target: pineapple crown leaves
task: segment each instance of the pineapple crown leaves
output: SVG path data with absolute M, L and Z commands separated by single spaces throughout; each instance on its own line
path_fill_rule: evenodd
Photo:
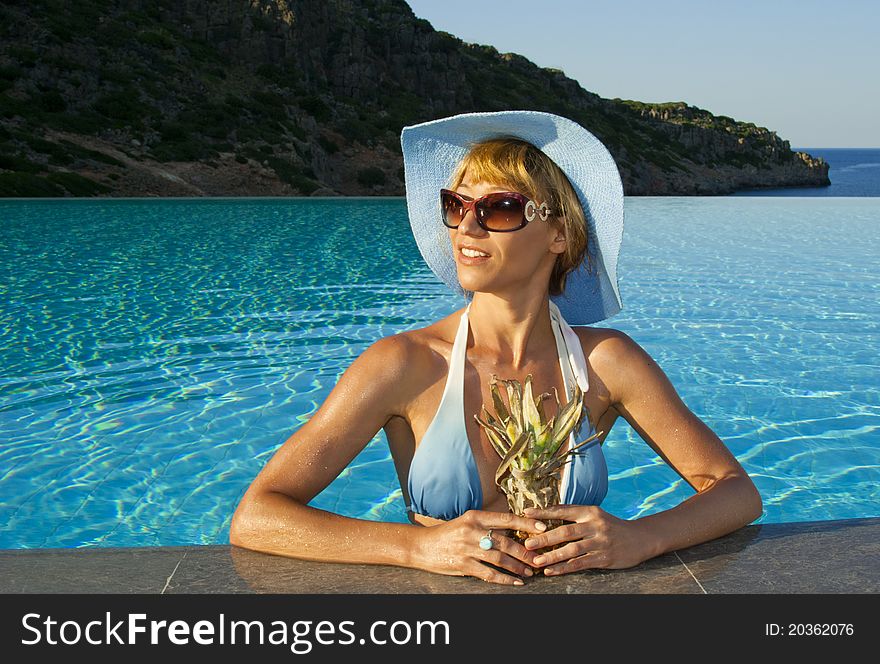
M 522 431 L 524 427 L 522 408 L 522 388 L 519 382 L 514 380 L 500 381 L 506 387 L 509 405 L 510 421 L 508 427 L 512 421 L 518 433 Z
M 507 471 L 517 480 L 525 480 L 528 484 L 539 483 L 543 478 L 553 475 L 566 464 L 571 462 L 580 454 L 576 451 L 601 436 L 603 432 L 597 432 L 574 446 L 566 453 L 557 452 L 544 463 L 537 464 L 526 470 L 519 470 L 510 463 L 506 464 L 502 463 L 496 473 L 496 484 L 500 485 Z
M 510 413 L 500 395 L 498 388 L 498 378 L 493 374 L 490 383 L 490 389 L 496 413 L 505 427 L 506 427 L 510 419 Z
M 511 469 L 512 465 L 517 458 L 527 447 L 531 437 L 529 432 L 522 432 L 518 439 L 513 443 L 507 453 L 502 459 L 496 472 L 495 477 L 496 484 L 499 484 L 505 474 Z
M 553 455 L 560 447 L 562 442 L 568 439 L 568 435 L 579 425 L 585 413 L 585 409 L 583 403 L 583 394 L 579 386 L 576 383 L 572 399 L 562 406 L 553 423 L 551 438 L 552 438 L 552 446 L 549 452 Z
M 474 417 L 486 433 L 489 440 L 498 455 L 503 458 L 507 453 L 510 447 L 507 431 L 503 424 L 494 418 L 483 405 L 481 412 L 483 418 L 475 414 Z
M 556 392 L 557 415 L 547 420 L 542 401 L 551 395 L 546 393 L 535 396 L 532 389 L 532 377 L 530 373 L 526 378 L 524 386 L 515 380 L 502 380 L 492 375 L 490 386 L 495 413 L 494 418 L 483 405 L 481 412 L 482 416 L 474 415 L 501 459 L 495 481 L 499 484 L 508 472 L 516 477 L 542 477 L 555 472 L 570 459 L 575 450 L 595 438 L 597 434 L 565 452 L 563 444 L 582 420 L 586 412 L 583 402 L 583 393 L 577 383 L 572 392 L 571 399 L 561 406 Z M 503 400 L 499 386 L 503 387 L 507 397 L 507 404 Z
M 530 373 L 526 378 L 525 387 L 515 380 L 500 380 L 493 374 L 490 383 L 490 390 L 497 417 L 503 428 L 507 429 L 512 439 L 525 429 L 531 428 L 537 439 L 547 426 L 546 417 L 543 407 L 543 400 L 551 395 L 546 393 L 535 396 L 532 390 L 532 377 Z M 498 385 L 504 386 L 507 396 L 509 406 L 503 401 Z

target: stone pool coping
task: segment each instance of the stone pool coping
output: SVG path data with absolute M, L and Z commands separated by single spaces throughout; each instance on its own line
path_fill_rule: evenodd
M 318 563 L 262 554 L 227 545 L 124 548 L 32 549 L 0 550 L 0 593 L 144 593 L 148 594 L 273 593 L 316 594 L 334 593 L 381 594 L 476 594 L 499 593 L 581 594 L 850 593 L 875 593 L 880 591 L 880 517 L 847 520 L 751 525 L 719 539 L 663 555 L 626 570 L 592 570 L 563 576 L 528 579 L 523 587 L 501 586 L 466 577 L 450 577 L 394 566 Z

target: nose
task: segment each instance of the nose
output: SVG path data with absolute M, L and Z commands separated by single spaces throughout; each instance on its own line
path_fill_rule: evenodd
M 488 232 L 479 225 L 474 209 L 472 208 L 465 211 L 464 217 L 462 218 L 457 230 L 467 235 L 474 236 L 484 237 L 488 235 Z

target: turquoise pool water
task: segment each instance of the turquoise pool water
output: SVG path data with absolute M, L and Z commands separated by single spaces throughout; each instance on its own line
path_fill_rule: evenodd
M 230 517 L 242 492 L 276 448 L 310 417 L 352 360 L 377 338 L 430 323 L 462 306 L 423 265 L 410 235 L 403 199 L 281 200 L 104 200 L 0 201 L 0 536 L 0 548 L 203 544 L 227 542 Z M 880 380 L 878 350 L 880 322 L 880 198 L 723 198 L 629 198 L 620 272 L 624 310 L 601 325 L 626 331 L 658 361 L 686 402 L 725 441 L 755 480 L 765 500 L 763 523 L 876 516 L 880 478 Z M 693 491 L 620 419 L 605 443 L 611 485 L 603 509 L 629 519 L 675 506 Z M 381 433 L 312 504 L 350 516 L 405 521 L 402 501 L 385 439 Z

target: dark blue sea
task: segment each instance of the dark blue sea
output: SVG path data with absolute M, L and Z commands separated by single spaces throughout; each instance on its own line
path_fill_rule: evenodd
M 880 197 L 880 148 L 815 148 L 799 147 L 792 150 L 805 152 L 814 157 L 823 157 L 830 164 L 829 175 L 832 185 L 824 187 L 802 187 L 779 189 L 766 189 L 742 191 L 732 195 L 747 196 L 810 196 L 833 197 Z

